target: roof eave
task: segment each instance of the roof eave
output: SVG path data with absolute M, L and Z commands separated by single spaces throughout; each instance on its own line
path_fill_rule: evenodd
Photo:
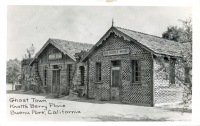
M 29 65 L 30 66 L 31 66 L 33 62 L 34 62 L 37 57 L 38 59 L 38 57 L 41 53 L 46 47 L 49 43 L 50 37 L 47 41 L 39 51 Z
M 152 53 L 155 55 L 160 55 L 168 57 L 177 58 L 182 58 L 182 56 L 180 55 L 172 55 L 161 53 Z

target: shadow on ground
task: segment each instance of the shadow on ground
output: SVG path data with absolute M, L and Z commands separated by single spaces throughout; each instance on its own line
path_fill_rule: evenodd
M 92 117 L 93 119 L 97 119 L 97 121 L 170 121 L 166 118 L 162 118 L 156 119 L 150 118 L 146 116 L 145 117 L 131 118 L 124 117 L 114 116 L 98 116 L 96 117 Z
M 191 108 L 185 109 L 183 107 L 179 108 L 171 108 L 159 107 L 160 109 L 172 111 L 176 112 L 187 113 L 192 113 L 192 109 Z

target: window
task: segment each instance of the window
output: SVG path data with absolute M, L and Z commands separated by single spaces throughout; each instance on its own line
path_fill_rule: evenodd
M 55 48 L 53 49 L 52 50 L 53 53 L 58 53 L 59 51 L 59 50 Z
M 171 84 L 175 84 L 175 61 L 171 61 L 170 66 L 170 82 Z
M 47 70 L 45 68 L 44 73 L 44 86 L 47 86 Z
M 111 61 L 112 67 L 112 74 L 111 72 L 112 76 L 111 74 L 112 79 L 111 83 L 113 84 L 111 84 L 112 86 L 113 87 L 119 87 L 120 86 L 120 82 L 121 78 L 120 79 L 120 74 L 121 60 L 113 60 L 115 61 Z
M 101 81 L 101 63 L 96 63 L 96 81 L 99 82 Z
M 141 79 L 140 74 L 141 71 L 140 66 L 140 61 L 138 60 L 133 60 L 132 63 L 132 83 L 140 83 L 140 77 Z
M 59 66 L 57 65 L 53 65 L 53 69 L 59 69 Z
M 71 84 L 72 82 L 72 64 L 68 64 L 67 66 L 68 70 L 68 83 Z
M 190 67 L 185 67 L 185 83 L 189 83 L 190 79 L 189 81 L 189 77 Z
M 49 54 L 59 53 L 58 52 L 60 51 L 56 48 L 52 48 L 50 49 L 49 50 Z

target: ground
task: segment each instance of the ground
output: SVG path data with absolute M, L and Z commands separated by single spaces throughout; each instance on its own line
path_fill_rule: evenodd
M 51 94 L 36 94 L 31 91 L 26 92 L 20 91 L 15 91 L 7 90 L 7 116 L 8 120 L 27 121 L 191 121 L 191 117 L 192 113 L 191 108 L 183 113 L 180 105 L 176 106 L 149 107 L 139 106 L 128 104 L 123 104 L 119 102 L 109 101 L 100 101 L 77 98 L 70 96 L 59 98 L 53 98 Z M 39 106 L 48 106 L 46 111 L 44 107 L 42 108 L 30 108 L 30 103 Z M 12 109 L 16 112 L 30 112 L 30 114 L 17 114 L 11 115 Z M 34 99 L 41 100 L 36 102 L 36 100 L 33 102 L 31 98 L 36 98 Z M 12 98 L 18 99 L 12 103 Z M 29 107 L 27 108 L 23 108 L 22 104 Z M 24 101 L 20 103 L 19 99 L 24 99 Z M 42 111 L 45 113 L 35 114 Z M 30 99 L 27 103 L 26 99 Z M 15 106 L 20 108 L 12 108 Z M 66 112 L 62 113 L 62 110 Z M 54 115 L 52 113 L 55 111 Z M 50 103 L 56 104 L 54 105 Z

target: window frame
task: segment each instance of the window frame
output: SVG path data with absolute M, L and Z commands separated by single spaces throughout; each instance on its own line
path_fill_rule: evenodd
M 141 84 L 141 60 L 132 60 L 131 63 L 131 73 L 132 81 L 131 79 L 132 83 L 133 84 Z M 137 72 L 138 72 L 138 76 L 136 76 L 136 69 L 136 65 L 135 65 L 137 62 L 138 66 L 137 64 L 138 69 Z M 138 81 L 136 81 L 136 77 L 138 78 Z
M 55 46 L 54 48 L 50 48 L 49 50 L 49 54 L 54 54 L 60 52 L 59 49 L 58 50 Z

